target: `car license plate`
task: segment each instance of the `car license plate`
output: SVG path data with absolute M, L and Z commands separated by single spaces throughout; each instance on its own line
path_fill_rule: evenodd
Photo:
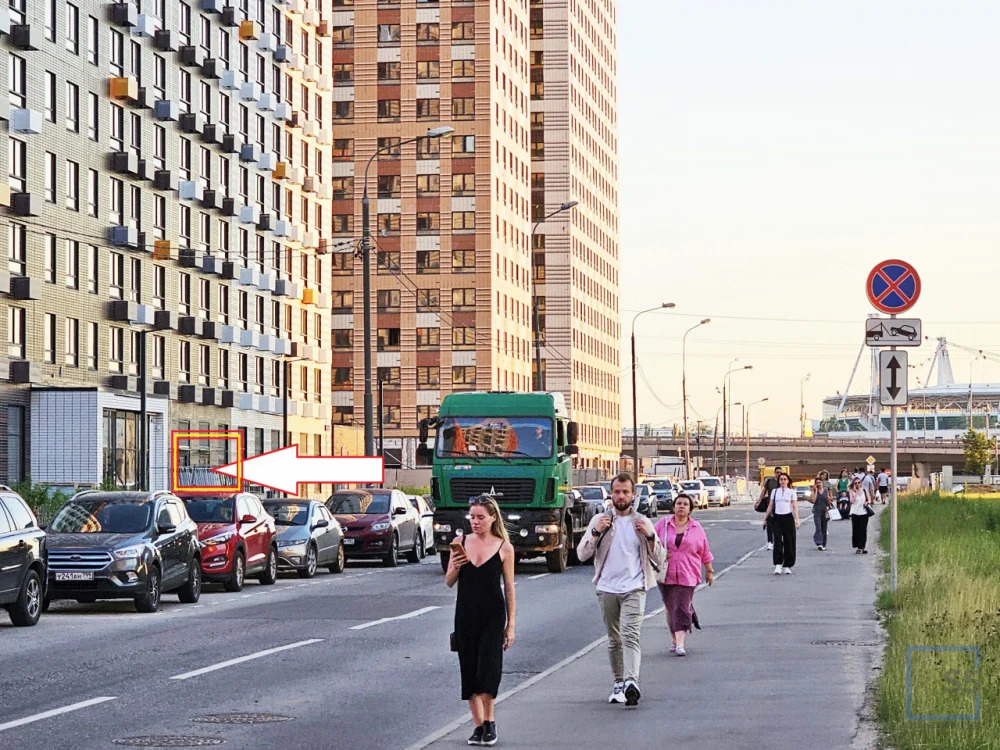
M 55 581 L 90 581 L 94 579 L 94 572 L 55 572 Z
M 350 546 L 354 544 L 355 543 L 355 539 L 351 538 L 346 538 L 346 536 L 343 540 L 344 545 Z

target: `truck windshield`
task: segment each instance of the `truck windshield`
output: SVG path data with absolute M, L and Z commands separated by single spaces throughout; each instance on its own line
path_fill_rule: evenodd
M 553 452 L 553 436 L 552 419 L 544 417 L 470 417 L 442 417 L 438 430 L 436 451 L 438 457 L 512 457 L 545 458 L 551 457 Z

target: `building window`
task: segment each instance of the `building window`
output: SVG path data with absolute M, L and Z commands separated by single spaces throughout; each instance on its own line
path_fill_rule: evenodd
M 452 268 L 453 272 L 470 272 L 475 270 L 475 250 L 452 250 Z
M 439 194 L 440 190 L 440 176 L 436 174 L 418 175 L 416 179 L 416 191 L 418 197 Z
M 49 203 L 55 203 L 56 199 L 56 184 L 57 178 L 56 155 L 51 152 L 45 152 L 44 159 L 44 200 Z
M 382 251 L 377 253 L 376 258 L 377 273 L 397 273 L 400 269 L 400 251 Z
M 416 99 L 416 116 L 418 120 L 423 119 L 438 119 L 440 115 L 440 99 Z
M 10 55 L 8 59 L 9 69 L 9 101 L 12 108 L 25 108 L 27 105 L 27 94 L 26 63 L 24 59 L 15 55 Z
M 475 309 L 476 298 L 476 292 L 475 288 L 454 288 L 452 291 L 452 306 L 454 310 L 466 310 Z
M 333 329 L 333 348 L 336 350 L 348 350 L 353 349 L 353 329 Z
M 417 387 L 437 387 L 440 383 L 440 366 L 422 366 L 417 368 Z
M 400 328 L 379 328 L 377 332 L 377 351 L 398 351 L 400 346 Z
M 124 329 L 116 327 L 110 327 L 109 332 L 109 372 L 121 374 L 124 366 Z
M 25 459 L 24 453 L 25 437 L 25 410 L 23 406 L 7 406 L 7 481 L 13 485 L 23 480 L 25 475 L 24 469 Z
M 79 366 L 79 320 L 74 318 L 67 318 L 65 332 L 65 357 L 64 364 L 75 368 Z
M 87 359 L 87 368 L 92 371 L 97 370 L 98 352 L 98 342 L 99 330 L 97 322 L 90 322 L 88 326 Z
M 80 260 L 79 243 L 74 240 L 65 240 L 65 286 L 70 289 L 80 289 Z
M 475 41 L 475 26 L 473 22 L 452 22 L 452 41 Z
M 45 238 L 44 257 L 44 279 L 46 283 L 55 284 L 57 272 L 57 246 L 56 248 L 57 239 L 55 235 L 47 234 Z
M 475 212 L 471 211 L 464 211 L 462 212 L 452 212 L 452 231 L 475 231 Z
M 398 175 L 379 175 L 377 183 L 378 198 L 396 198 L 400 197 L 401 187 L 401 177 Z
M 8 269 L 11 274 L 22 276 L 26 275 L 26 226 L 12 223 L 8 225 Z
M 452 78 L 475 78 L 475 64 L 473 60 L 452 60 Z
M 476 331 L 475 327 L 460 326 L 452 328 L 452 348 L 455 350 L 461 350 L 474 349 L 476 342 Z
M 99 44 L 98 40 L 99 30 L 98 19 L 92 16 L 88 16 L 87 56 L 88 62 L 94 65 L 98 65 L 99 61 Z
M 67 209 L 74 211 L 79 211 L 79 165 L 75 162 L 71 161 L 67 161 L 66 180 L 66 195 L 65 204 Z
M 400 290 L 390 289 L 386 290 L 377 290 L 377 306 L 379 311 L 393 311 L 398 312 L 400 307 Z
M 475 191 L 475 174 L 452 174 L 452 195 L 456 197 L 474 195 Z
M 88 245 L 86 262 L 87 272 L 87 292 L 94 294 L 98 294 L 99 262 L 99 247 L 92 245 Z
M 440 269 L 440 250 L 428 250 L 426 251 L 417 251 L 416 260 L 416 272 L 419 274 L 438 273 Z
M 43 361 L 47 364 L 55 364 L 56 322 L 56 315 L 49 313 L 45 313 L 43 323 Z
M 67 50 L 74 54 L 79 54 L 79 11 L 77 7 L 71 4 L 66 4 L 66 37 L 65 46 Z
M 400 62 L 392 61 L 382 62 L 377 63 L 377 78 L 379 82 L 396 81 L 400 80 L 401 66 Z
M 67 82 L 66 87 L 66 128 L 73 132 L 79 132 L 79 87 L 75 84 Z
M 438 289 L 417 289 L 416 306 L 418 311 L 436 311 L 440 310 L 440 294 Z
M 440 76 L 440 62 L 435 60 L 418 61 L 416 70 L 417 74 L 417 79 L 423 80 L 430 79 L 438 79 Z
M 383 387 L 387 389 L 398 389 L 400 386 L 400 367 L 377 367 L 377 382 Z
M 12 138 L 8 138 L 9 164 L 9 184 L 12 192 L 26 192 L 27 174 L 26 144 L 22 141 Z
M 388 45 L 399 44 L 401 39 L 400 24 L 379 24 L 377 29 L 378 33 L 378 43 L 381 45 Z
M 427 137 L 421 137 L 417 142 L 416 154 L 418 159 L 434 159 L 439 158 L 440 152 L 440 139 Z
M 113 299 L 124 299 L 124 255 L 112 252 L 110 256 L 109 279 L 109 296 Z
M 130 286 L 129 291 L 129 300 L 139 303 L 142 303 L 141 294 L 142 283 L 141 264 L 140 258 L 131 258 L 129 262 L 130 267 L 129 282 Z
M 452 118 L 456 120 L 470 120 L 475 118 L 475 98 L 464 98 L 454 98 L 452 101 Z
M 398 121 L 400 117 L 400 99 L 379 99 L 377 105 L 377 116 L 379 121 Z
M 353 119 L 354 117 L 354 101 L 334 101 L 333 120 Z
M 440 329 L 436 327 L 429 328 L 416 328 L 416 345 L 418 349 L 423 348 L 437 348 L 440 344 Z
M 468 135 L 466 136 L 452 137 L 452 154 L 456 156 L 464 154 L 475 154 L 475 135 Z
M 452 383 L 456 390 L 473 390 L 476 384 L 476 368 L 473 366 L 452 366 Z
M 416 26 L 416 38 L 418 43 L 423 42 L 438 43 L 440 36 L 440 28 L 438 23 L 418 23 Z
M 26 355 L 26 344 L 25 340 L 26 330 L 26 314 L 24 308 L 8 306 L 8 356 L 19 359 L 24 359 Z
M 178 365 L 179 369 L 179 381 L 183 383 L 191 383 L 191 346 L 189 341 L 181 341 L 179 344 L 179 361 Z
M 436 212 L 418 212 L 416 215 L 416 229 L 418 234 L 436 234 L 440 232 L 440 214 Z
M 56 79 L 53 73 L 46 71 L 44 87 L 45 91 L 44 107 L 45 119 L 49 122 L 56 122 Z

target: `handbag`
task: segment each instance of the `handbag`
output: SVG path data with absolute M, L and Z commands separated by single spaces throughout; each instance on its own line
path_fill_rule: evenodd
M 458 652 L 458 641 L 456 632 L 452 631 L 450 634 L 449 638 L 450 652 Z
M 865 508 L 867 516 L 871 517 L 875 515 L 875 513 L 871 505 L 866 505 Z
M 761 498 L 758 501 L 754 508 L 755 512 L 766 513 L 771 498 L 771 494 L 773 494 L 773 489 L 771 493 L 767 493 Z

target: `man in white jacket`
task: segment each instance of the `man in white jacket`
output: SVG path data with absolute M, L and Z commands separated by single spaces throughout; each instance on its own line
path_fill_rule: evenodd
M 656 586 L 656 574 L 664 563 L 666 553 L 649 519 L 635 512 L 633 506 L 634 480 L 629 473 L 621 473 L 611 483 L 612 508 L 607 512 L 594 517 L 577 548 L 577 555 L 581 562 L 593 557 L 595 569 L 594 581 L 608 634 L 609 654 L 614 681 L 609 703 L 623 703 L 635 707 L 641 696 L 638 684 L 641 657 L 640 636 L 645 607 L 646 591 Z

